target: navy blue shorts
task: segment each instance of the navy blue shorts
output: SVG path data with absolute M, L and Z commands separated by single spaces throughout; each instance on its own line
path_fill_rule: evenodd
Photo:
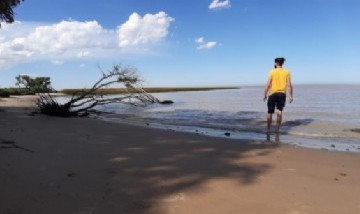
M 284 106 L 285 108 L 286 98 L 286 94 L 282 93 L 275 93 L 269 96 L 267 104 L 268 108 L 268 113 L 273 114 L 275 110 L 275 106 L 279 111 L 283 111 Z

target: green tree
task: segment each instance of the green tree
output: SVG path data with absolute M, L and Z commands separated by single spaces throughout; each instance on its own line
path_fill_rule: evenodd
M 16 77 L 16 85 L 20 87 L 26 88 L 30 93 L 45 93 L 53 91 L 51 84 L 50 77 L 41 77 L 31 78 L 30 76 L 26 75 L 20 75 Z
M 23 0 L 1 0 L 0 3 L 0 22 L 3 21 L 4 21 L 7 23 L 13 23 L 14 21 L 14 13 L 13 8 L 17 6 L 21 1 L 25 1 Z M 0 27 L 1 29 L 1 25 L 0 23 Z

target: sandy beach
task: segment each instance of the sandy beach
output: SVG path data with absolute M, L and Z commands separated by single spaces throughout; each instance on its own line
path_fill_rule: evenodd
M 175 213 L 181 214 L 198 213 L 293 214 L 351 214 L 360 213 L 360 154 L 356 153 L 309 149 L 282 144 L 208 137 L 200 135 L 126 125 L 86 118 L 57 118 L 32 113 L 34 97 L 18 98 L 0 98 L 0 214 L 91 214 L 146 213 L 160 214 Z

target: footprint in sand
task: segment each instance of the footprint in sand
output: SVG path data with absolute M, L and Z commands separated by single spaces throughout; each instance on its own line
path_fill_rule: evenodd
M 173 202 L 184 201 L 185 199 L 185 194 L 183 193 L 176 193 L 178 194 L 174 194 L 162 199 L 160 199 L 157 201 L 164 202 Z
M 309 213 L 305 211 L 296 210 L 292 210 L 286 213 L 289 214 L 309 214 Z
M 342 172 L 340 173 L 339 174 L 339 175 L 344 177 L 348 175 L 347 174 Z
M 310 213 L 305 210 L 308 210 L 310 207 L 311 209 L 311 207 L 305 204 L 302 204 L 298 202 L 294 204 L 294 208 L 296 209 L 293 209 L 286 213 L 287 214 L 308 214 Z

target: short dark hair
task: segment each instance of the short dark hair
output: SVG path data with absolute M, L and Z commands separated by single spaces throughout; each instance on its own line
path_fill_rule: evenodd
M 279 58 L 275 58 L 275 63 L 279 64 L 281 67 L 283 65 L 286 59 L 282 57 L 277 57 Z

